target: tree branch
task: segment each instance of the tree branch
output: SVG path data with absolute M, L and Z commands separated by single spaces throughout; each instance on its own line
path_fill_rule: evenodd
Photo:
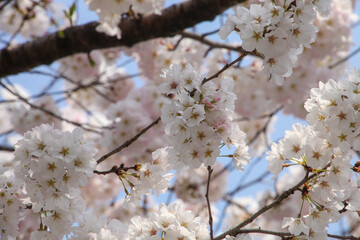
M 84 25 L 71 27 L 64 30 L 61 35 L 54 33 L 45 36 L 29 42 L 22 44 L 10 49 L 2 49 L 0 52 L 0 77 L 16 74 L 44 64 L 50 64 L 56 60 L 77 53 L 86 53 L 96 49 L 101 49 L 122 46 L 131 46 L 139 42 L 155 38 L 173 36 L 177 33 L 202 21 L 211 20 L 228 8 L 238 3 L 244 2 L 246 0 L 193 0 L 173 5 L 163 10 L 161 15 L 151 14 L 146 14 L 136 18 L 130 17 L 122 21 L 119 25 L 122 32 L 122 37 L 120 40 L 115 37 L 111 37 L 96 31 L 98 22 L 92 22 Z
M 151 128 L 160 122 L 160 117 L 158 117 L 155 121 L 150 124 L 136 135 L 134 137 L 129 140 L 128 140 L 121 145 L 104 155 L 97 160 L 97 164 L 99 164 L 104 161 L 111 156 L 119 152 L 123 149 L 129 146 L 134 142 L 140 137 L 144 134 Z
M 0 151 L 13 152 L 15 151 L 14 147 L 6 146 L 0 146 Z
M 210 234 L 210 239 L 213 240 L 213 219 L 211 209 L 211 205 L 209 197 L 209 191 L 210 185 L 211 175 L 213 171 L 214 170 L 210 167 L 212 166 L 207 166 L 208 174 L 207 184 L 205 197 L 206 197 L 207 204 L 209 216 L 209 220 Z
M 250 55 L 252 55 L 260 57 L 259 55 L 254 52 L 249 52 L 245 50 L 239 45 L 238 46 L 230 44 L 223 43 L 212 41 L 208 39 L 203 35 L 199 35 L 191 32 L 185 31 L 184 31 L 179 34 L 182 36 L 182 37 L 192 39 L 200 42 L 204 44 L 209 46 L 209 50 L 207 52 L 210 50 L 220 48 L 228 49 L 229 50 L 239 52 L 243 54 L 246 53 Z
M 42 107 L 29 102 L 27 99 L 18 94 L 14 91 L 9 88 L 1 81 L 0 82 L 0 86 L 1 86 L 9 92 L 27 105 L 34 109 L 37 109 L 43 112 L 44 113 L 49 115 L 59 120 L 64 121 L 78 127 L 80 127 L 87 131 L 99 134 L 101 135 L 102 133 L 94 129 L 92 129 L 96 126 L 91 126 L 87 124 L 87 126 L 84 125 L 86 124 L 83 124 L 64 118 L 57 114 Z
M 311 179 L 317 176 L 316 174 L 312 174 L 311 176 L 306 176 L 297 184 L 293 187 L 282 193 L 275 201 L 270 204 L 263 207 L 258 211 L 250 217 L 235 227 L 221 234 L 215 238 L 214 239 L 214 240 L 218 240 L 222 239 L 226 237 L 226 235 L 235 236 L 241 232 L 243 227 L 249 224 L 254 221 L 257 217 L 274 207 L 278 205 L 285 199 L 291 195 L 305 183 Z

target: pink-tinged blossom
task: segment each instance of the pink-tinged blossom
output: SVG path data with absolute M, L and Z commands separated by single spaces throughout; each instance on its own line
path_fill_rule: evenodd
M 280 86 L 284 84 L 284 78 L 288 77 L 292 74 L 298 54 L 301 54 L 304 47 L 310 48 L 310 44 L 314 42 L 316 34 L 316 28 L 313 24 L 316 15 L 315 8 L 322 13 L 329 13 L 330 7 L 330 1 L 326 0 L 307 1 L 299 0 L 294 4 L 291 0 L 285 3 L 278 3 L 274 1 L 265 0 L 263 5 L 259 4 L 251 4 L 249 9 L 242 7 L 238 7 L 234 15 L 229 15 L 224 26 L 222 26 L 219 32 L 220 37 L 224 39 L 230 34 L 231 29 L 239 31 L 242 42 L 242 47 L 246 50 L 251 52 L 255 50 L 264 56 L 264 72 L 273 82 Z M 269 49 L 276 49 L 275 51 Z
M 235 145 L 237 149 L 234 155 L 234 164 L 238 170 L 243 170 L 243 167 L 249 163 L 250 159 L 248 152 L 248 148 L 245 142 L 246 135 L 238 128 L 233 127 L 231 116 L 235 109 L 234 101 L 236 100 L 236 95 L 232 92 L 234 85 L 232 78 L 224 78 L 220 80 L 219 86 L 210 81 L 203 84 L 201 83 L 198 71 L 188 64 L 183 70 L 179 65 L 171 65 L 170 69 L 164 71 L 163 77 L 167 80 L 159 87 L 167 95 L 172 93 L 174 96 L 170 103 L 165 103 L 162 107 L 162 120 L 165 124 L 165 132 L 170 146 L 167 148 L 169 163 L 176 169 L 187 166 L 194 168 L 199 168 L 203 163 L 206 167 L 215 164 L 219 151 L 219 147 L 222 141 L 230 148 L 231 144 Z M 174 90 L 170 87 L 172 83 L 176 83 Z M 187 82 L 188 77 L 192 78 Z
M 164 38 L 151 40 L 139 43 L 130 48 L 128 54 L 135 58 L 138 64 L 139 70 L 144 80 L 149 81 L 149 83 L 157 85 L 163 83 L 163 78 L 159 77 L 162 75 L 164 68 L 169 68 L 171 64 L 176 64 L 182 66 L 182 68 L 187 68 L 187 66 L 191 66 L 189 62 L 194 66 L 200 66 L 203 62 L 203 57 L 207 49 L 205 45 L 198 41 L 186 38 L 184 38 L 180 41 L 180 36 L 176 36 L 172 38 Z M 196 74 L 192 75 L 195 79 L 200 75 Z M 176 45 L 176 50 L 174 49 Z
M 133 11 L 137 13 L 146 13 L 152 11 L 157 14 L 161 14 L 160 10 L 165 1 L 161 0 L 157 0 L 133 1 L 130 0 L 120 1 L 113 0 L 107 1 L 105 5 L 102 0 L 88 0 L 84 1 L 88 4 L 90 10 L 95 11 L 99 18 L 100 24 L 97 26 L 96 31 L 103 32 L 111 36 L 116 36 L 119 40 L 121 37 L 121 30 L 118 26 L 123 14 L 127 14 L 129 11 Z

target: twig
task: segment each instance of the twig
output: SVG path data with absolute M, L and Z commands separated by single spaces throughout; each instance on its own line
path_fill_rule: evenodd
M 123 20 L 119 25 L 122 31 L 121 39 L 114 37 L 107 36 L 106 34 L 97 32 L 96 29 L 99 23 L 93 22 L 83 25 L 70 27 L 63 30 L 63 37 L 58 36 L 56 32 L 40 37 L 35 40 L 18 45 L 11 49 L 4 49 L 0 50 L 0 77 L 3 77 L 25 71 L 40 65 L 49 64 L 58 59 L 77 53 L 85 53 L 95 49 L 100 49 L 123 46 L 131 46 L 137 43 L 144 41 L 161 37 L 170 37 L 181 31 L 201 22 L 214 19 L 216 16 L 230 7 L 246 0 L 198 0 L 196 1 L 185 1 L 163 9 L 161 16 L 154 13 L 144 14 L 142 18 L 128 18 Z
M 243 229 L 239 230 L 239 233 L 237 234 L 246 233 L 261 233 L 271 235 L 282 237 L 293 236 L 291 233 L 287 232 L 279 232 L 267 230 L 265 230 L 258 228 L 260 229 Z
M 284 108 L 284 105 L 280 105 L 280 106 L 273 111 L 273 112 L 254 117 L 243 117 L 236 119 L 233 120 L 233 122 L 241 122 L 245 121 L 258 120 L 271 117 L 278 113 L 278 112 Z
M 12 147 L 6 146 L 0 146 L 0 151 L 3 151 L 12 152 L 16 150 Z
M 177 49 L 184 37 L 182 36 L 170 50 L 171 51 L 175 51 Z
M 219 77 L 219 75 L 236 63 L 240 61 L 242 61 L 243 58 L 249 54 L 247 53 L 243 53 L 242 55 L 230 63 L 226 64 L 225 65 L 223 68 L 216 73 L 210 77 L 208 78 L 204 78 L 202 82 L 202 85 L 211 80 L 215 78 Z
M 217 29 L 206 33 L 201 34 L 202 37 L 205 37 L 216 33 L 221 29 Z
M 97 160 L 97 164 L 99 164 L 111 156 L 119 152 L 123 149 L 129 146 L 134 142 L 142 135 L 148 131 L 148 130 L 154 126 L 159 123 L 160 119 L 160 117 L 153 122 L 145 128 L 132 138 L 116 148 L 108 153 L 104 155 L 100 158 Z
M 356 237 L 351 235 L 349 236 L 342 236 L 330 234 L 328 234 L 328 238 L 329 237 L 337 239 L 352 240 L 359 240 L 360 238 L 360 237 Z
M 240 229 L 254 221 L 257 217 L 266 212 L 272 208 L 278 205 L 284 200 L 294 193 L 297 190 L 305 183 L 309 180 L 319 175 L 315 174 L 312 174 L 311 176 L 306 175 L 300 182 L 291 188 L 281 194 L 275 201 L 270 204 L 263 207 L 255 213 L 250 217 L 235 227 L 221 234 L 215 238 L 213 239 L 216 240 L 220 240 L 226 237 L 226 235 L 232 236 L 236 236 L 238 234 L 243 230 Z
M 97 80 L 97 79 L 86 84 L 77 84 L 77 86 L 70 88 L 66 90 L 47 92 L 42 91 L 44 92 L 29 97 L 29 99 L 33 99 L 51 95 L 65 95 L 70 96 L 70 94 L 74 93 L 83 89 L 90 88 L 96 86 L 110 84 L 125 80 L 130 78 L 137 77 L 141 74 L 136 73 L 138 74 L 134 74 L 126 75 L 126 76 L 105 82 L 101 82 Z M 64 77 L 63 74 L 59 76 L 44 72 L 38 71 L 31 71 L 28 73 L 36 74 L 40 74 L 51 77 L 57 78 Z M 0 103 L 1 103 L 6 101 L 0 101 Z M 9 100 L 5 102 L 10 102 Z M 15 100 L 10 100 L 13 101 L 17 101 Z
M 232 196 L 238 192 L 239 191 L 250 186 L 251 186 L 256 183 L 261 182 L 264 178 L 270 174 L 270 173 L 271 172 L 267 171 L 265 172 L 257 178 L 245 184 L 239 186 L 235 189 L 227 194 L 228 196 Z
M 226 210 L 229 206 L 231 204 L 227 203 L 223 208 L 221 213 L 219 219 L 215 228 L 215 232 L 217 232 L 221 227 L 224 220 L 226 214 Z
M 10 39 L 5 47 L 6 48 L 8 48 L 11 44 L 12 42 L 15 38 L 20 32 L 24 26 L 26 20 L 27 21 L 28 19 L 30 14 L 38 4 L 37 2 L 33 2 L 33 5 L 31 7 L 27 8 L 27 12 L 26 13 L 23 17 L 21 22 L 19 26 L 16 30 L 12 35 Z
M 206 193 L 205 195 L 207 203 L 209 215 L 209 220 L 210 232 L 210 236 L 211 240 L 213 240 L 213 219 L 211 211 L 211 207 L 209 197 L 209 193 L 210 183 L 211 175 L 213 171 L 214 170 L 210 167 L 212 166 L 208 166 L 207 168 L 208 172 L 208 178 L 207 182 Z
M 66 119 L 50 111 L 31 103 L 26 99 L 20 95 L 16 93 L 10 89 L 4 84 L 0 80 L 0 86 L 4 87 L 4 88 L 12 94 L 17 97 L 26 104 L 35 109 L 37 109 L 53 117 L 62 121 L 64 121 L 76 126 L 83 128 L 85 130 L 99 134 L 101 134 L 100 132 L 90 128 L 88 128 L 79 123 Z
M 0 7 L 0 11 L 7 5 L 13 0 L 6 0 L 6 2 L 2 5 Z
M 329 66 L 329 67 L 327 68 L 332 69 L 341 64 L 345 62 L 355 55 L 360 52 L 360 47 L 359 47 L 347 56 L 341 59 L 335 63 Z
M 14 130 L 12 129 L 8 129 L 10 130 L 5 131 L 1 133 L 0 132 L 0 137 L 1 137 L 5 135 L 11 134 Z
M 262 57 L 258 54 L 255 53 L 257 52 L 249 52 L 245 50 L 240 46 L 238 46 L 227 44 L 215 42 L 205 38 L 206 35 L 200 35 L 193 33 L 185 31 L 184 31 L 180 33 L 181 36 L 185 38 L 189 38 L 200 42 L 209 46 L 210 49 L 207 52 L 210 50 L 218 48 L 221 48 L 230 50 L 242 53 L 243 54 L 254 55 L 252 56 Z
M 105 171 L 102 171 L 94 170 L 94 173 L 100 175 L 106 175 L 112 173 L 119 175 L 123 172 L 127 172 L 127 171 L 132 169 L 134 170 L 138 169 L 139 165 L 137 164 L 131 167 L 125 167 L 123 163 L 119 166 L 120 167 L 114 166 L 110 169 Z
M 273 112 L 268 115 L 268 118 L 266 122 L 262 128 L 258 130 L 255 134 L 249 141 L 249 142 L 246 143 L 249 145 L 250 145 L 258 138 L 261 133 L 267 134 L 266 133 L 266 131 L 271 121 L 273 116 L 277 114 L 283 107 L 284 106 L 281 106 L 278 108 Z

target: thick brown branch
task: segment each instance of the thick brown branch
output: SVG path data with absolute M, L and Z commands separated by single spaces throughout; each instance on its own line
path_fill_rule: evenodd
M 56 60 L 77 53 L 89 52 L 95 49 L 101 49 L 119 46 L 131 46 L 139 42 L 155 38 L 172 36 L 185 29 L 203 21 L 212 20 L 219 14 L 228 8 L 245 0 L 193 0 L 177 4 L 169 7 L 163 10 L 161 15 L 151 14 L 144 15 L 139 18 L 127 18 L 120 23 L 120 27 L 122 31 L 122 36 L 121 40 L 96 31 L 97 22 L 93 22 L 80 26 L 70 27 L 64 30 L 62 34 L 53 33 L 10 49 L 3 49 L 0 53 L 0 77 L 16 74 L 44 64 L 50 64 Z

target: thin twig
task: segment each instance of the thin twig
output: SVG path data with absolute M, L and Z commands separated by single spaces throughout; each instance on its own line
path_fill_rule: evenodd
M 232 196 L 238 192 L 239 191 L 250 186 L 255 185 L 253 184 L 261 182 L 264 178 L 270 174 L 270 173 L 271 172 L 267 171 L 265 172 L 257 178 L 247 183 L 243 184 L 239 186 L 235 189 L 227 194 L 228 196 Z
M 213 240 L 213 219 L 211 211 L 211 207 L 210 203 L 209 194 L 210 183 L 211 175 L 213 171 L 214 170 L 210 167 L 212 166 L 208 166 L 207 168 L 208 172 L 208 178 L 207 182 L 206 193 L 205 195 L 207 203 L 209 215 L 209 220 L 210 232 L 210 236 L 211 240 Z
M 4 87 L 6 90 L 12 94 L 17 97 L 26 104 L 33 108 L 33 109 L 37 109 L 55 118 L 60 120 L 82 128 L 85 130 L 99 134 L 101 134 L 100 132 L 90 128 L 88 128 L 79 123 L 66 119 L 52 112 L 41 107 L 31 103 L 26 99 L 20 95 L 16 93 L 10 89 L 4 84 L 0 80 L 0 86 Z
M 221 29 L 217 29 L 215 30 L 201 34 L 202 37 L 205 37 L 213 34 L 218 33 L 218 31 Z
M 114 165 L 111 169 L 103 171 L 94 170 L 94 173 L 100 175 L 106 175 L 112 173 L 117 174 L 115 175 L 120 175 L 121 173 L 126 172 L 129 170 L 135 170 L 139 168 L 139 167 L 138 163 L 131 167 L 125 167 L 123 163 L 118 167 Z
M 250 145 L 258 138 L 261 133 L 267 134 L 266 133 L 267 129 L 271 121 L 273 116 L 277 114 L 281 109 L 282 111 L 283 106 L 281 106 L 278 108 L 273 112 L 268 115 L 268 118 L 266 122 L 262 128 L 258 130 L 255 134 L 247 143 L 249 145 Z
M 45 94 L 58 82 L 59 78 L 55 77 L 55 79 L 54 77 L 52 81 L 51 79 L 51 82 L 44 88 L 43 89 L 39 95 Z
M 6 48 L 8 48 L 11 44 L 12 42 L 15 38 L 20 32 L 24 26 L 25 22 L 29 19 L 29 16 L 32 11 L 34 11 L 34 9 L 38 4 L 37 2 L 33 2 L 33 5 L 31 7 L 27 8 L 27 12 L 26 13 L 23 17 L 21 22 L 19 26 L 16 30 L 12 35 L 10 38 L 10 39 L 5 47 Z
M 216 73 L 210 77 L 208 78 L 204 78 L 202 82 L 202 85 L 211 80 L 215 78 L 219 77 L 219 75 L 236 63 L 243 60 L 244 57 L 248 55 L 248 53 L 243 53 L 242 55 L 230 63 L 226 64 L 225 65 L 223 68 Z
M 260 229 L 243 229 L 239 230 L 239 234 L 244 233 L 259 233 L 271 235 L 282 237 L 293 236 L 291 233 L 287 232 L 279 232 L 267 230 L 265 230 L 258 228 Z
M 119 152 L 123 149 L 129 146 L 134 142 L 142 135 L 148 131 L 148 130 L 160 122 L 160 117 L 153 122 L 145 128 L 132 138 L 108 153 L 104 155 L 100 158 L 97 160 L 97 164 L 99 164 L 111 156 Z
M 355 55 L 360 52 L 360 47 L 359 47 L 351 53 L 345 57 L 336 62 L 328 67 L 330 69 L 332 69 L 341 64 L 345 62 Z
M 330 234 L 328 234 L 328 238 L 329 237 L 337 239 L 352 240 L 359 240 L 360 238 L 360 237 L 350 236 L 342 236 Z
M 6 2 L 2 5 L 0 7 L 0 11 L 12 1 L 13 0 L 6 0 Z
M 278 112 L 284 108 L 284 105 L 280 105 L 280 106 L 273 111 L 273 112 L 254 117 L 243 117 L 236 119 L 233 120 L 233 122 L 241 122 L 245 121 L 258 120 L 271 117 L 278 113 Z
M 200 35 L 193 33 L 185 31 L 184 31 L 180 33 L 181 36 L 185 38 L 189 38 L 200 42 L 204 44 L 209 46 L 210 50 L 219 48 L 226 49 L 233 51 L 239 52 L 243 54 L 254 55 L 252 56 L 262 57 L 258 54 L 255 53 L 257 52 L 249 52 L 245 50 L 240 46 L 231 45 L 212 41 L 204 37 L 207 35 Z
M 170 50 L 171 51 L 175 51 L 178 47 L 183 39 L 183 35 Z
M 311 179 L 319 175 L 315 174 L 312 174 L 311 176 L 306 175 L 300 182 L 291 188 L 281 194 L 275 201 L 270 204 L 263 207 L 255 213 L 250 217 L 235 227 L 221 234 L 215 238 L 213 239 L 216 240 L 220 240 L 226 237 L 226 235 L 233 236 L 235 236 L 241 232 L 243 227 L 251 223 L 252 222 L 259 216 L 276 206 L 280 204 L 280 203 L 291 195 L 295 193 L 295 191 L 299 189 L 302 185 Z

